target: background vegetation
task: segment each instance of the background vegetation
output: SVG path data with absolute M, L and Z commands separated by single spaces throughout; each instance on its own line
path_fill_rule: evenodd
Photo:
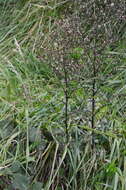
M 24 0 L 1 0 L 0 3 L 0 189 L 5 190 L 126 190 L 126 123 L 125 119 L 126 115 L 126 78 L 125 27 L 126 9 L 125 0 L 115 0 L 111 1 L 107 0 L 99 1 L 101 0 L 77 0 Z

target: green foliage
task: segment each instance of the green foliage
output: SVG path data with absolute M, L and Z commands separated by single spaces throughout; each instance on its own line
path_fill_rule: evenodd
M 115 174 L 117 171 L 116 165 L 114 161 L 112 163 L 108 164 L 107 169 L 106 167 L 106 171 L 107 175 L 111 176 Z
M 77 47 L 78 48 L 74 48 L 70 56 L 71 58 L 76 59 L 80 59 L 84 53 L 83 48 Z
M 126 160 L 125 157 L 126 153 L 125 148 L 126 143 L 125 110 L 126 101 L 125 94 L 126 87 L 125 82 L 126 75 L 125 68 L 125 35 L 123 35 L 125 24 L 123 20 L 125 12 L 124 7 L 126 1 L 115 2 L 108 3 L 97 1 L 64 1 L 60 0 L 44 1 L 35 0 L 27 1 L 0 1 L 0 105 L 0 189 L 7 190 L 12 189 L 23 190 L 48 190 L 52 189 L 57 190 L 67 189 L 74 190 L 78 189 L 81 190 L 126 190 L 125 176 L 126 170 L 125 164 Z M 67 122 L 68 138 L 66 143 L 66 131 L 65 126 Z M 66 97 L 69 102 L 66 107 Z

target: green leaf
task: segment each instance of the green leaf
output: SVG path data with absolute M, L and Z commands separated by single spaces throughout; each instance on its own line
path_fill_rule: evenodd
M 77 47 L 76 49 L 75 47 L 70 55 L 71 58 L 76 59 L 80 59 L 83 54 L 84 53 L 83 48 Z
M 21 168 L 21 165 L 19 161 L 14 161 L 16 162 L 13 162 L 12 166 L 10 168 L 11 171 L 14 172 L 19 172 Z
M 114 161 L 109 164 L 108 165 L 106 171 L 108 175 L 112 175 L 116 173 L 117 172 L 117 168 L 115 162 Z
M 39 128 L 31 127 L 29 131 L 29 141 L 31 142 L 35 142 L 40 143 L 41 141 L 41 132 Z
M 31 190 L 42 190 L 42 183 L 38 182 L 36 182 L 32 185 Z
M 27 176 L 20 174 L 14 174 L 13 177 L 14 175 L 14 179 L 12 184 L 14 189 L 23 190 L 28 190 L 29 180 Z

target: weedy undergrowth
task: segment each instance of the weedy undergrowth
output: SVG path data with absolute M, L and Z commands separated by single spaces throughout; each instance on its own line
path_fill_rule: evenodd
M 63 1 L 59 0 L 42 2 L 33 0 L 19 3 L 12 0 L 11 2 L 3 1 L 0 2 L 0 37 L 0 134 L 0 189 L 27 189 L 62 190 L 66 189 L 70 190 L 102 190 L 125 190 L 126 186 L 125 181 L 125 73 L 125 45 L 124 41 L 125 37 L 125 1 L 110 2 L 106 1 Z

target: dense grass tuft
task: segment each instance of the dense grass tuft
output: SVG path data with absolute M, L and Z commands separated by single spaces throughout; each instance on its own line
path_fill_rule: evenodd
M 126 134 L 125 123 L 125 107 L 126 103 L 125 94 L 125 45 L 123 32 L 125 28 L 124 17 L 124 0 L 115 6 L 115 2 L 111 3 L 86 1 L 44 0 L 10 1 L 1 0 L 0 3 L 0 189 L 7 190 L 65 190 L 126 190 L 126 185 L 125 178 L 126 172 L 125 161 L 126 163 L 125 138 Z M 86 7 L 87 12 L 83 14 Z M 101 17 L 97 16 L 101 13 Z

